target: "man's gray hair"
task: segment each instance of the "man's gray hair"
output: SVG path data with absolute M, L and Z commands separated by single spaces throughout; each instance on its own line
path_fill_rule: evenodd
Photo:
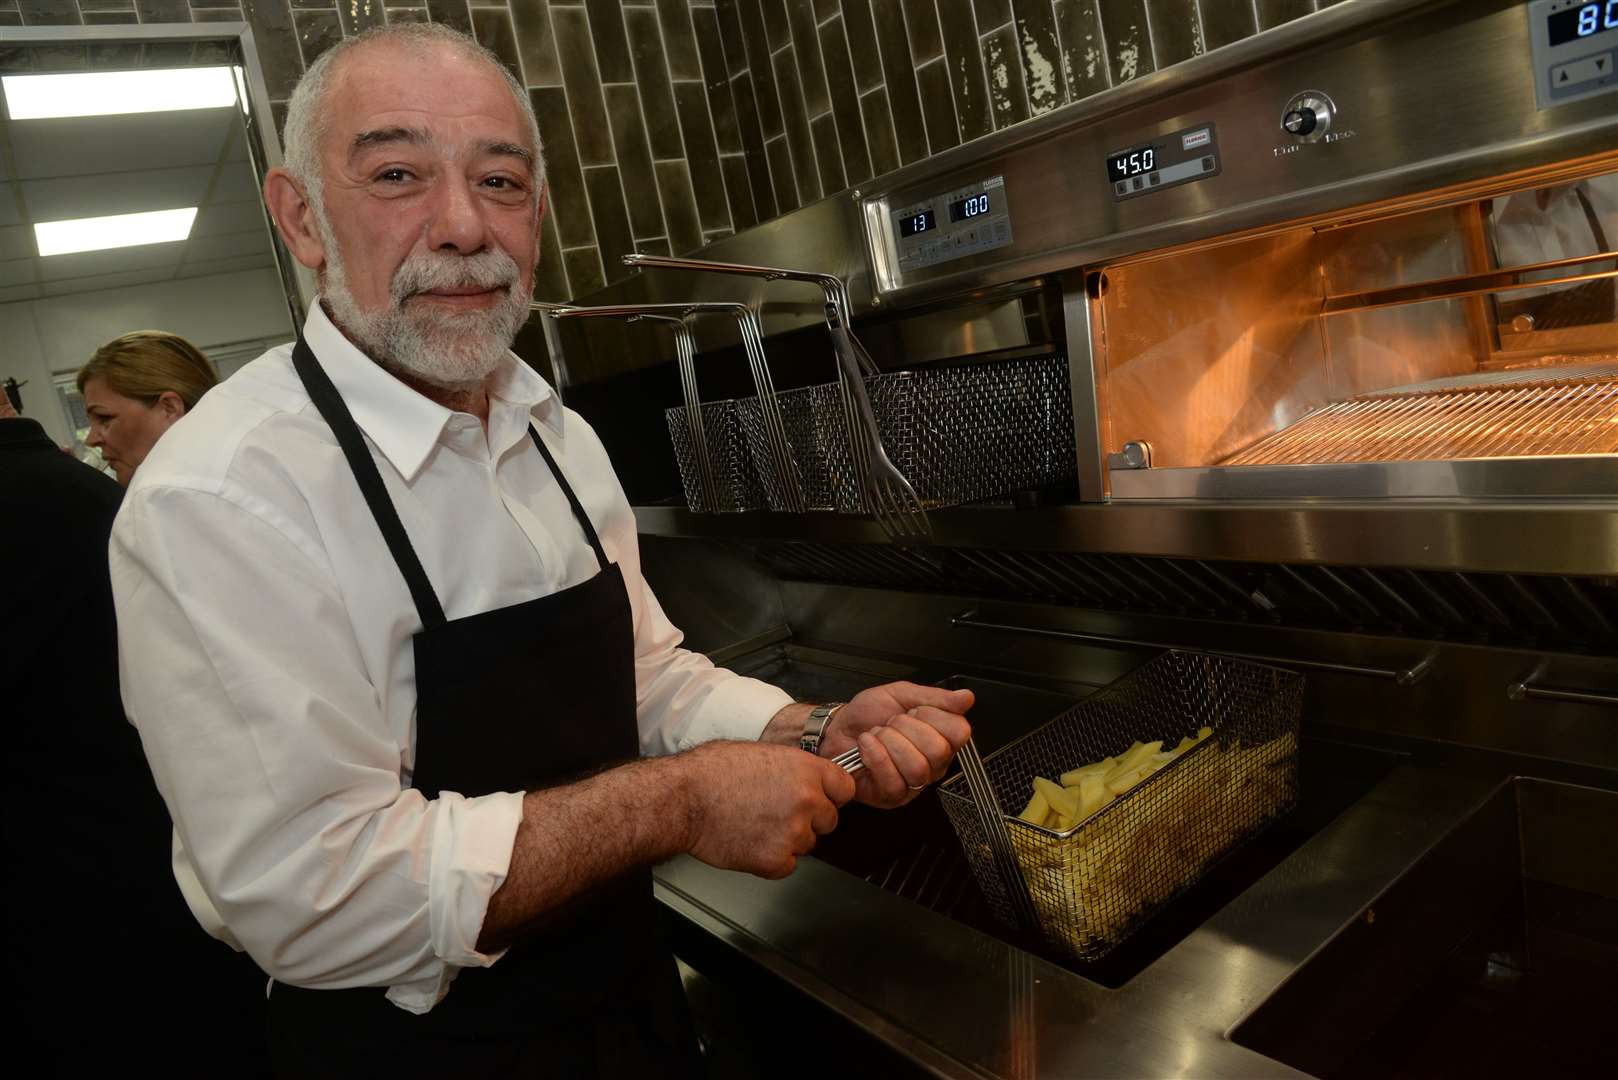
M 322 182 L 318 147 L 326 128 L 329 111 L 327 99 L 333 74 L 341 58 L 349 52 L 369 44 L 397 43 L 415 52 L 425 52 L 435 46 L 447 46 L 486 62 L 503 76 L 527 124 L 535 151 L 532 176 L 536 193 L 542 188 L 544 177 L 543 149 L 536 117 L 527 92 L 495 53 L 466 35 L 439 23 L 403 23 L 370 29 L 343 40 L 324 51 L 304 73 L 290 98 L 284 132 L 284 167 L 303 184 L 312 206 L 318 211 L 322 208 Z

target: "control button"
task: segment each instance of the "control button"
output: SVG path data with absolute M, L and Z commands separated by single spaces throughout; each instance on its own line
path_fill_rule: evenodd
M 1313 132 L 1317 125 L 1317 116 L 1314 109 L 1307 106 L 1301 106 L 1286 113 L 1282 121 L 1282 127 L 1289 133 L 1295 136 L 1302 137 L 1306 136 Z
M 1131 185 L 1132 189 L 1137 191 L 1142 189 L 1143 185 L 1143 181 L 1141 177 L 1137 176 L 1131 180 Z
M 1610 55 L 1606 53 L 1557 66 L 1551 70 L 1551 82 L 1553 87 L 1559 88 L 1602 78 L 1613 73 L 1613 64 Z
M 1161 182 L 1161 178 L 1160 173 L 1154 171 L 1148 175 L 1148 181 L 1150 186 L 1158 186 Z
M 976 246 L 978 239 L 978 232 L 975 227 L 967 230 L 965 234 L 965 246 Z
M 1116 184 L 1115 189 L 1116 194 L 1121 196 L 1127 193 L 1128 189 L 1127 182 L 1121 181 Z
M 1009 238 L 1009 223 L 1004 219 L 993 222 L 993 236 L 995 241 L 1000 242 L 1006 242 Z
M 1215 167 L 1215 159 L 1211 156 L 1206 156 L 1201 159 L 1201 167 L 1203 172 L 1211 172 Z

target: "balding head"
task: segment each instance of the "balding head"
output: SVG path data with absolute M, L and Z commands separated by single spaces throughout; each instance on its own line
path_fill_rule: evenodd
M 397 53 L 405 63 L 438 50 L 450 50 L 470 60 L 484 64 L 506 84 L 527 127 L 533 151 L 533 180 L 536 191 L 544 187 L 543 145 L 530 98 L 497 55 L 468 36 L 443 25 L 430 23 L 404 23 L 374 28 L 344 39 L 323 52 L 301 77 L 289 101 L 284 133 L 284 167 L 303 184 L 314 206 L 319 207 L 323 183 L 320 144 L 330 127 L 332 94 L 342 82 L 343 69 L 362 52 L 375 49 Z

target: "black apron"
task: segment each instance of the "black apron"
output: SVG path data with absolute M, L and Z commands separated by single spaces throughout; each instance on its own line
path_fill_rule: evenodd
M 278 1073 L 285 1076 L 592 1077 L 701 1075 L 696 1040 L 671 954 L 659 938 L 649 869 L 640 869 L 575 899 L 549 915 L 491 968 L 460 970 L 446 997 L 425 1015 L 413 1015 L 385 1000 L 385 989 L 311 990 L 275 984 L 270 999 L 271 1041 Z M 469 796 L 558 785 L 638 756 L 632 613 L 620 568 L 608 561 L 596 532 L 553 456 L 531 425 L 532 440 L 560 486 L 602 569 L 592 579 L 552 595 L 448 621 L 399 519 L 368 448 L 339 393 L 303 340 L 294 349 L 294 365 L 318 410 L 334 432 L 414 600 L 423 628 L 413 638 L 417 693 L 414 787 L 431 799 L 445 789 Z

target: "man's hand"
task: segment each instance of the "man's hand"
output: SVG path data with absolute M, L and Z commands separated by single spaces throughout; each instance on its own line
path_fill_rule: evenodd
M 910 801 L 927 785 L 943 778 L 956 752 L 972 733 L 965 714 L 975 702 L 971 690 L 946 690 L 901 681 L 864 690 L 836 712 L 820 746 L 820 754 L 829 759 L 858 744 L 866 768 L 856 775 L 856 799 L 873 806 L 891 809 Z
M 855 796 L 855 781 L 829 760 L 811 756 L 794 747 L 746 742 L 713 742 L 677 757 L 687 777 L 691 855 L 717 868 L 744 871 L 768 878 L 783 878 L 793 871 L 798 857 L 812 850 L 818 837 L 836 828 L 839 807 Z

